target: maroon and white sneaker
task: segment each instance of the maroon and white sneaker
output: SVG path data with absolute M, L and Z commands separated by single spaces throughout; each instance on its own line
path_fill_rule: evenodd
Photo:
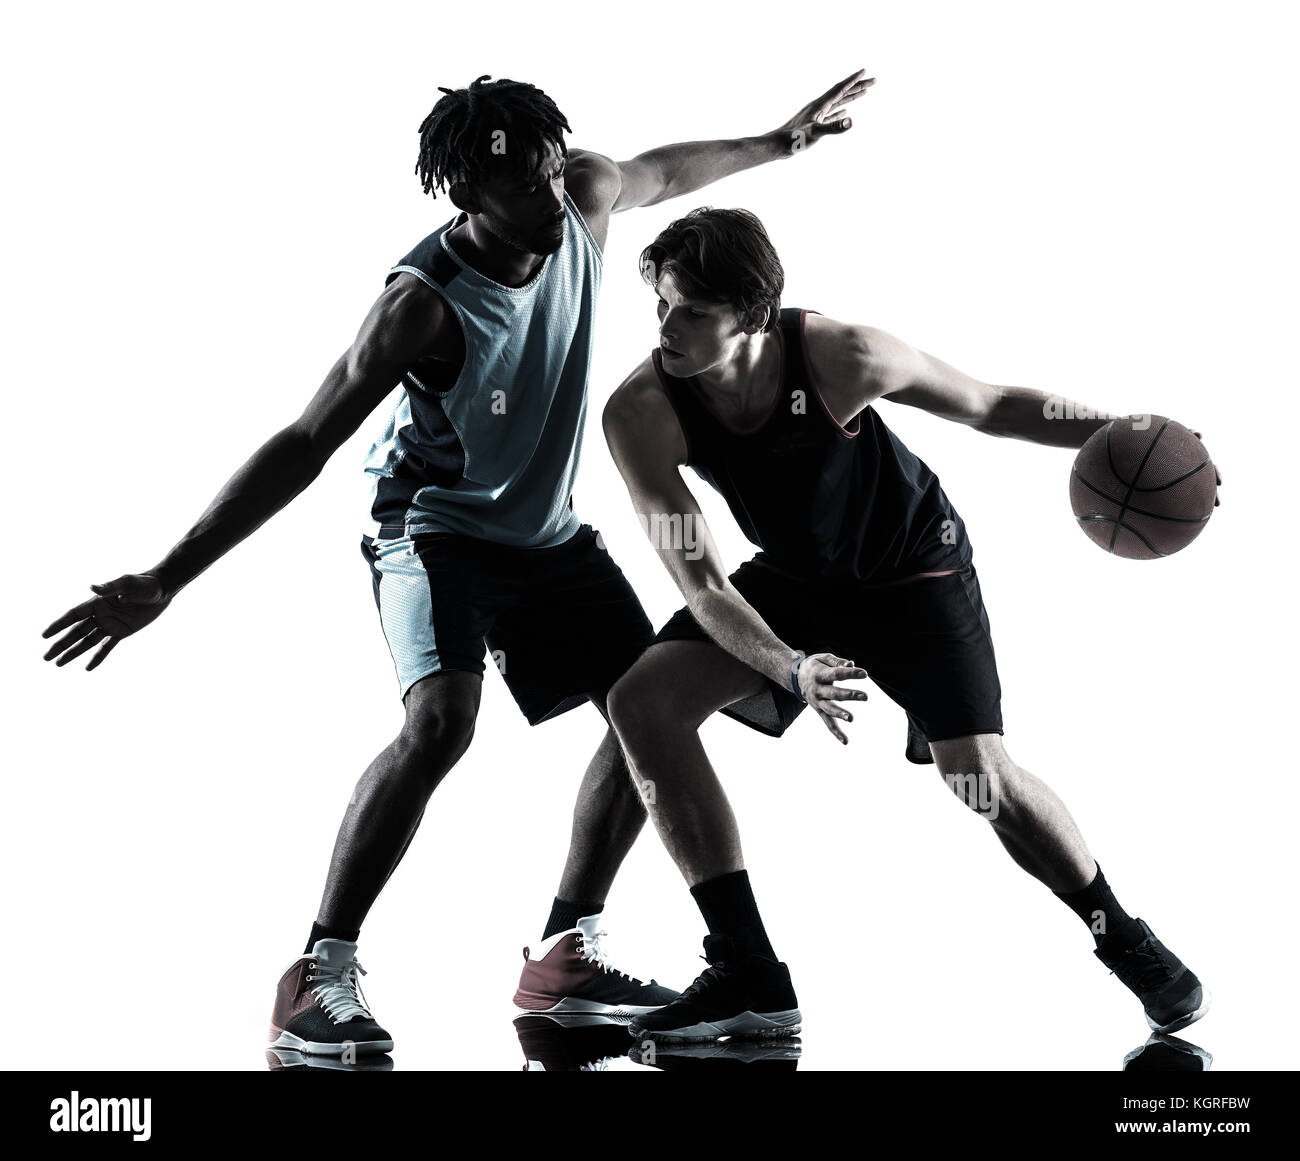
M 659 985 L 652 978 L 647 984 L 613 967 L 600 941 L 605 932 L 598 929 L 600 916 L 581 917 L 576 928 L 557 933 L 533 947 L 522 949 L 525 961 L 514 1003 L 520 1011 L 550 1015 L 594 1013 L 615 1018 L 629 1018 L 654 1011 L 674 1000 L 679 992 Z
M 291 1049 L 303 1054 L 347 1057 L 390 1052 L 394 1044 L 388 1033 L 374 1020 L 359 987 L 359 975 L 366 973 L 355 958 L 356 942 L 322 938 L 315 943 L 312 951 L 294 962 L 279 981 L 269 1034 L 272 1048 Z

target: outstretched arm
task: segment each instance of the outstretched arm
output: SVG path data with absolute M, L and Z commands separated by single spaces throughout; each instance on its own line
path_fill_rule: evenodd
M 654 379 L 653 369 L 647 362 L 611 398 L 604 411 L 604 428 L 611 452 L 627 486 L 640 523 L 698 623 L 718 646 L 783 687 L 788 688 L 797 651 L 777 637 L 759 614 L 732 585 L 697 502 L 679 473 L 686 458 L 684 437 L 674 411 Z M 853 720 L 851 713 L 836 703 L 843 700 L 867 700 L 864 690 L 835 686 L 835 681 L 866 678 L 866 672 L 828 653 L 805 658 L 796 671 L 801 693 L 838 740 L 848 742 L 837 722 Z
M 68 629 L 44 656 L 62 666 L 96 645 L 100 646 L 87 668 L 97 667 L 120 640 L 154 621 L 182 588 L 291 501 L 316 478 L 329 458 L 392 388 L 412 361 L 432 347 L 443 315 L 442 301 L 411 277 L 396 279 L 373 306 L 353 344 L 339 359 L 299 418 L 264 443 L 226 484 L 196 523 L 153 569 L 90 587 L 98 595 L 67 611 L 44 631 L 45 638 Z
M 971 376 L 879 329 L 837 322 L 816 314 L 807 316 L 807 356 L 814 383 L 832 414 L 843 424 L 880 397 L 919 408 L 990 435 L 1014 438 L 1062 448 L 1080 448 L 1091 435 L 1118 416 L 1064 397 L 1029 388 L 988 384 Z M 1216 485 L 1223 484 L 1216 466 Z
M 698 190 L 727 176 L 761 164 L 801 153 L 825 136 L 841 134 L 851 128 L 851 119 L 843 115 L 846 105 L 860 96 L 875 82 L 860 69 L 800 109 L 795 115 L 774 130 L 749 137 L 685 142 L 658 147 L 621 163 L 596 153 L 574 150 L 570 155 L 567 171 L 568 189 L 588 222 L 602 226 L 609 213 L 656 204 Z

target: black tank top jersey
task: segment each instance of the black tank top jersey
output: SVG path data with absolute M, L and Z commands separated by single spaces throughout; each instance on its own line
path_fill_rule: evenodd
M 814 580 L 870 585 L 891 583 L 916 574 L 964 568 L 973 557 L 964 524 L 942 490 L 937 476 L 896 437 L 869 405 L 843 429 L 830 414 L 808 376 L 804 352 L 804 309 L 789 308 L 779 311 L 779 335 L 783 350 L 783 379 L 773 411 L 762 426 L 745 435 L 730 431 L 710 412 L 692 378 L 679 379 L 665 372 L 657 348 L 651 358 L 686 437 L 688 465 L 723 496 L 746 537 L 762 550 L 756 560 L 783 573 Z

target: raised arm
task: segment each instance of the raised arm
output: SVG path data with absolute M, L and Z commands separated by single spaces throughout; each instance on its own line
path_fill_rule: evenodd
M 798 652 L 777 637 L 731 583 L 698 504 L 679 472 L 686 459 L 685 439 L 676 415 L 657 381 L 648 359 L 612 396 L 604 411 L 604 429 L 611 452 L 628 488 L 639 521 L 697 621 L 716 644 L 758 672 L 788 689 Z M 801 693 L 838 740 L 848 742 L 836 720 L 851 721 L 853 716 L 836 702 L 867 699 L 866 691 L 835 686 L 834 681 L 865 678 L 867 673 L 830 654 L 817 654 L 798 665 L 797 677 Z
M 592 227 L 602 229 L 610 213 L 652 205 L 698 190 L 729 175 L 761 164 L 799 154 L 825 136 L 841 134 L 851 128 L 851 119 L 842 115 L 846 105 L 863 94 L 875 81 L 859 70 L 814 99 L 776 129 L 749 137 L 683 142 L 657 147 L 626 161 L 616 162 L 596 152 L 571 151 L 566 176 L 568 190 Z
M 91 587 L 97 596 L 67 611 L 44 631 L 44 637 L 68 630 L 44 655 L 62 666 L 98 644 L 99 649 L 86 668 L 96 668 L 120 640 L 154 621 L 182 588 L 291 501 L 317 477 L 328 459 L 397 383 L 405 370 L 418 356 L 435 350 L 447 326 L 441 298 L 405 274 L 390 284 L 371 309 L 352 345 L 338 360 L 299 418 L 266 441 L 224 486 L 193 527 L 152 569 Z

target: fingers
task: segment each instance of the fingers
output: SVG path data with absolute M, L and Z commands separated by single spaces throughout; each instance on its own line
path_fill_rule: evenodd
M 1216 464 L 1215 469 L 1216 486 L 1221 487 L 1223 482 Z M 1198 440 L 1202 440 L 1202 433 L 1193 430 L 1193 434 Z M 1220 499 L 1216 496 L 1214 503 L 1215 508 L 1220 506 Z
M 77 625 L 52 645 L 43 656 L 43 659 L 49 661 L 61 654 L 65 650 L 98 628 L 92 619 L 85 619 Z M 64 664 L 61 659 L 58 664 Z
M 87 672 L 95 669 L 107 656 L 117 644 L 120 638 L 110 638 L 105 641 L 86 667 Z
M 816 672 L 814 676 L 817 683 L 830 683 L 835 681 L 854 680 L 864 679 L 868 676 L 865 670 L 854 666 L 850 663 L 841 663 L 837 666 L 829 666 Z
M 72 624 L 89 616 L 97 598 L 92 598 L 72 608 L 48 626 L 42 633 L 42 638 L 47 638 Z
M 860 68 L 833 87 L 824 95 L 823 100 L 836 99 L 842 100 L 848 92 L 855 91 L 859 92 L 874 83 L 875 77 L 869 78 L 865 76 L 866 68 Z
M 834 737 L 843 744 L 847 744 L 848 738 L 839 727 L 833 718 L 818 708 L 817 712 Z
M 56 666 L 62 666 L 68 663 L 98 644 L 105 638 L 105 632 L 96 626 L 81 642 L 67 652 L 56 661 Z
M 836 686 L 832 686 L 826 691 L 825 696 L 832 697 L 836 700 L 852 700 L 865 701 L 869 699 L 866 691 L 853 688 Z
M 826 135 L 835 135 L 845 132 L 852 127 L 852 118 L 845 118 L 837 122 L 827 122 L 813 121 L 809 128 L 809 138 L 815 140 Z

